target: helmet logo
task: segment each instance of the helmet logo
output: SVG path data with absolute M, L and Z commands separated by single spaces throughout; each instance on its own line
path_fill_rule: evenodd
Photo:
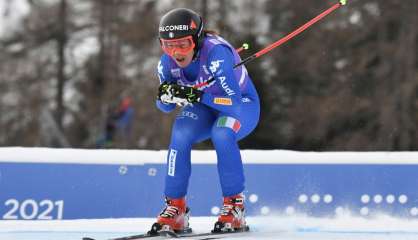
M 189 26 L 187 25 L 169 25 L 167 26 L 159 27 L 159 32 L 174 31 L 187 31 L 189 30 Z
M 192 29 L 192 30 L 197 28 L 197 27 L 196 23 L 192 20 L 191 21 L 190 25 L 190 29 Z
M 169 32 L 169 38 L 174 38 L 174 33 L 173 32 Z

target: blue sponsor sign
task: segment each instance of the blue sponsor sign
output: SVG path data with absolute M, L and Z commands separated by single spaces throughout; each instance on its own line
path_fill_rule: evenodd
M 166 167 L 164 163 L 131 165 L 111 164 L 97 164 L 14 162 L 0 162 L 0 218 L 5 220 L 28 219 L 36 220 L 155 217 L 163 207 L 163 189 Z M 314 216 L 331 216 L 343 213 L 348 210 L 353 214 L 367 216 L 383 213 L 405 217 L 418 217 L 418 193 L 415 188 L 418 184 L 418 165 L 412 164 L 299 164 L 247 163 L 245 167 L 246 181 L 246 207 L 248 215 L 289 214 L 303 213 Z M 216 165 L 212 163 L 194 164 L 187 199 L 193 216 L 217 215 L 222 199 Z

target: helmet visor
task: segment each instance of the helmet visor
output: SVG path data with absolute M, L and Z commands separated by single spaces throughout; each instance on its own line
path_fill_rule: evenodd
M 163 39 L 161 39 L 161 45 L 164 52 L 169 55 L 172 56 L 176 53 L 183 54 L 181 55 L 186 55 L 192 51 L 194 49 L 195 45 L 192 36 L 187 36 L 187 37 L 176 39 L 169 40 Z

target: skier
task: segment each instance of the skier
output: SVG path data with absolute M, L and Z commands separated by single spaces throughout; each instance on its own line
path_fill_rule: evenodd
M 212 31 L 204 30 L 204 26 L 201 16 L 191 10 L 183 8 L 179 8 L 170 11 L 163 16 L 159 25 L 159 38 L 161 46 L 164 52 L 158 64 L 158 73 L 160 84 L 156 105 L 163 112 L 171 112 L 178 105 L 183 107 L 174 123 L 167 158 L 167 170 L 165 185 L 166 206 L 159 215 L 150 232 L 152 234 L 162 230 L 168 230 L 176 232 L 190 232 L 189 223 L 189 209 L 186 203 L 186 197 L 189 179 L 191 172 L 191 151 L 192 145 L 210 138 L 216 150 L 218 171 L 223 197 L 223 206 L 213 231 L 241 231 L 248 230 L 245 220 L 244 199 L 244 176 L 240 150 L 237 142 L 252 132 L 258 123 L 260 110 L 258 95 L 244 65 L 234 69 L 234 65 L 241 61 L 237 52 L 229 43 Z M 215 81 L 208 81 L 211 77 Z

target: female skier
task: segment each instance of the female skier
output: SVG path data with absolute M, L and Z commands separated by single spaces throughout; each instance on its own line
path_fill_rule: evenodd
M 167 172 L 165 183 L 166 206 L 159 215 L 150 232 L 155 233 L 161 230 L 168 230 L 176 232 L 190 232 L 189 223 L 189 210 L 186 203 L 186 197 L 191 171 L 191 153 L 192 145 L 210 138 L 213 143 L 217 156 L 217 165 L 223 197 L 223 206 L 213 231 L 243 231 L 248 229 L 245 221 L 244 206 L 244 180 L 243 167 L 239 147 L 237 142 L 252 132 L 258 123 L 259 117 L 259 97 L 244 65 L 234 68 L 241 60 L 236 50 L 225 40 L 213 32 L 204 30 L 204 25 L 202 19 L 197 13 L 185 8 L 179 8 L 170 11 L 163 16 L 159 25 L 159 40 L 164 53 L 161 57 L 158 67 L 158 73 L 160 84 L 156 105 L 162 112 L 170 112 L 178 105 L 183 107 L 174 124 L 167 156 Z

